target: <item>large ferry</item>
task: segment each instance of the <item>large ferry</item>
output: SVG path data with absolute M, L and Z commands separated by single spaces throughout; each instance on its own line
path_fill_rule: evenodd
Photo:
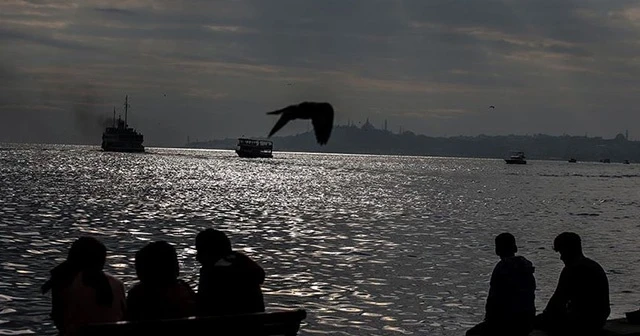
M 104 151 L 123 152 L 144 152 L 145 150 L 142 144 L 144 140 L 142 134 L 137 132 L 135 129 L 128 127 L 127 121 L 129 104 L 128 103 L 128 96 L 126 96 L 124 105 L 125 111 L 125 118 L 123 121 L 119 115 L 116 121 L 115 114 L 115 107 L 113 114 L 113 127 L 107 127 L 102 136 L 102 144 L 101 146 Z
M 245 138 L 239 138 L 236 151 L 239 157 L 248 158 L 271 158 L 273 157 L 272 153 L 273 145 L 271 141 L 265 140 L 257 140 Z

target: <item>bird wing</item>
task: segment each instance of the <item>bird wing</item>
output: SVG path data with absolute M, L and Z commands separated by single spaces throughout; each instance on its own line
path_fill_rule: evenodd
M 314 132 L 318 143 L 322 145 L 326 144 L 331 134 L 333 124 L 334 114 L 333 108 L 330 105 L 326 110 L 322 110 L 312 116 L 312 123 L 314 128 Z
M 270 137 L 274 134 L 290 121 L 290 118 L 286 115 L 288 114 L 282 114 L 281 116 L 271 130 L 268 136 L 269 137 Z M 274 114 L 272 113 L 271 113 L 269 114 Z

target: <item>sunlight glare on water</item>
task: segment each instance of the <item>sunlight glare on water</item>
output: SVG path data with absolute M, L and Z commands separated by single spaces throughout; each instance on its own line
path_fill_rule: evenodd
M 240 159 L 230 151 L 149 148 L 146 154 L 104 153 L 90 146 L 0 144 L 0 246 L 3 251 L 0 257 L 0 334 L 56 334 L 48 315 L 51 298 L 38 292 L 50 269 L 65 258 L 71 242 L 80 235 L 91 234 L 102 240 L 110 249 L 107 270 L 122 279 L 130 289 L 135 281 L 134 253 L 152 240 L 166 240 L 176 245 L 182 266 L 181 276 L 196 288 L 199 267 L 195 260 L 194 239 L 198 231 L 213 226 L 229 233 L 235 248 L 248 254 L 263 266 L 268 276 L 263 287 L 268 310 L 301 307 L 309 311 L 300 334 L 393 335 L 425 334 L 458 335 L 483 317 L 489 277 L 497 259 L 493 251 L 493 237 L 506 230 L 516 235 L 521 252 L 535 264 L 538 285 L 536 304 L 540 312 L 554 289 L 562 263 L 550 247 L 555 235 L 568 229 L 582 234 L 586 253 L 601 263 L 609 275 L 613 317 L 637 308 L 639 271 L 633 267 L 640 257 L 637 245 L 640 165 L 531 161 L 527 166 L 506 166 L 502 160 L 384 156 L 275 153 L 274 159 Z

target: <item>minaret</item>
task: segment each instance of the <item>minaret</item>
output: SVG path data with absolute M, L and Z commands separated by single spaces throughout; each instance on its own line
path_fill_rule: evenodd
M 384 127 L 384 131 L 386 132 L 388 130 L 387 125 L 388 127 L 387 121 L 385 118 Z
M 128 126 L 127 120 L 128 116 L 128 95 L 126 95 L 124 107 L 125 107 L 125 128 L 129 127 Z
M 113 109 L 113 125 L 114 129 L 116 127 L 116 123 L 115 114 L 116 114 L 115 107 Z

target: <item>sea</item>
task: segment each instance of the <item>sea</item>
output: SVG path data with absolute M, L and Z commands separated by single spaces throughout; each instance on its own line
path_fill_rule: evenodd
M 612 319 L 640 307 L 640 221 L 640 164 L 627 164 L 529 160 L 528 165 L 506 165 L 503 160 L 487 159 L 275 152 L 273 159 L 241 159 L 232 151 L 159 148 L 148 148 L 146 153 L 105 153 L 95 146 L 0 144 L 0 335 L 56 335 L 50 316 L 50 294 L 42 295 L 39 289 L 53 267 L 64 259 L 73 239 L 86 234 L 102 240 L 109 249 L 106 271 L 122 279 L 129 289 L 136 281 L 133 263 L 135 252 L 151 241 L 165 240 L 175 245 L 180 258 L 181 277 L 196 289 L 199 269 L 194 248 L 196 234 L 207 227 L 227 231 L 235 249 L 246 253 L 265 269 L 267 276 L 263 287 L 267 311 L 302 308 L 308 311 L 299 335 L 460 335 L 483 318 L 491 271 L 498 261 L 493 244 L 495 235 L 509 231 L 516 237 L 520 253 L 535 264 L 537 310 L 541 312 L 554 290 L 563 264 L 552 248 L 553 237 L 564 231 L 574 231 L 582 236 L 585 254 L 602 264 L 610 283 Z

